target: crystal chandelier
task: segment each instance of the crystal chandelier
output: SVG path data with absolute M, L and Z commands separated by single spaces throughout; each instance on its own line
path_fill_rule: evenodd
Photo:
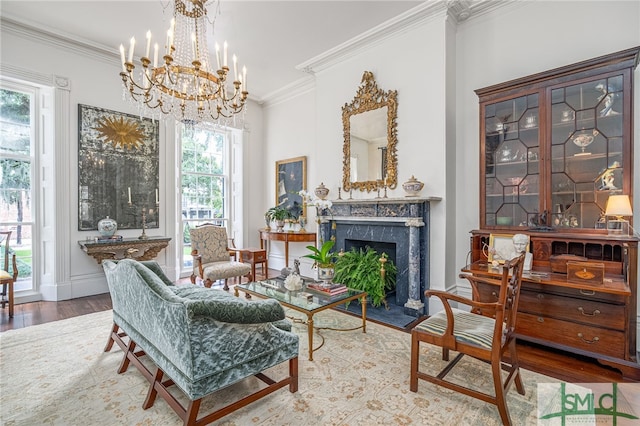
M 120 52 L 122 67 L 120 74 L 124 85 L 124 97 L 130 96 L 131 100 L 138 105 L 141 114 L 147 114 L 155 117 L 161 114 L 169 115 L 182 122 L 192 124 L 204 121 L 218 123 L 230 118 L 243 111 L 248 96 L 246 66 L 238 73 L 237 57 L 233 54 L 233 82 L 228 86 L 227 80 L 230 69 L 228 65 L 227 43 L 225 40 L 222 51 L 216 42 L 216 66 L 215 71 L 210 61 L 207 44 L 206 32 L 207 26 L 207 10 L 204 5 L 210 0 L 174 0 L 174 12 L 164 45 L 164 51 L 160 52 L 156 42 L 151 53 L 151 31 L 146 32 L 146 52 L 140 59 L 140 68 L 134 65 L 135 38 L 131 37 L 127 59 L 124 46 L 120 44 Z

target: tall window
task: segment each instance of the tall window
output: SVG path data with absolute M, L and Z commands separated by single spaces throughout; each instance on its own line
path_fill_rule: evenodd
M 229 183 L 229 171 L 230 157 L 229 138 L 227 133 L 203 127 L 184 126 L 181 137 L 182 157 L 181 177 L 182 197 L 182 230 L 183 240 L 182 263 L 185 272 L 192 267 L 190 235 L 190 229 L 204 223 L 212 223 L 223 226 L 229 227 L 230 208 Z
M 35 218 L 36 207 L 33 187 L 35 168 L 35 138 L 36 134 L 34 98 L 37 90 L 26 87 L 3 84 L 0 90 L 0 230 L 11 231 L 10 246 L 17 258 L 19 274 L 15 289 L 17 291 L 33 289 L 34 285 L 32 266 L 34 265 L 34 248 L 38 247 L 36 235 Z M 4 265 L 3 257 L 0 264 Z

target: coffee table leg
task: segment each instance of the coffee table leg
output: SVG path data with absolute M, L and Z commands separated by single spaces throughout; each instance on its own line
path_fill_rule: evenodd
M 366 333 L 366 304 L 367 306 L 366 299 L 366 292 L 362 297 L 361 301 L 362 319 L 362 325 L 363 333 Z
M 313 361 L 313 333 L 314 331 L 313 316 L 312 314 L 308 314 L 307 326 L 308 328 L 308 333 L 309 355 L 309 361 Z
M 237 286 L 234 286 L 234 291 L 235 297 L 239 297 L 239 293 L 238 288 Z

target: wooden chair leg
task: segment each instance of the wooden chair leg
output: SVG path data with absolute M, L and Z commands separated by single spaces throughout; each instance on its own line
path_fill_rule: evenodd
M 195 284 L 196 282 L 196 275 L 192 274 L 190 276 L 190 280 L 192 284 Z
M 500 360 L 496 362 L 492 362 L 492 372 L 494 384 L 496 405 L 498 409 L 503 425 L 508 426 L 512 424 L 510 418 L 506 401 L 506 397 L 504 387 L 502 380 L 501 369 L 501 365 Z
M 14 282 L 12 281 L 7 284 L 8 288 L 8 295 L 9 313 L 9 317 L 13 319 L 14 313 Z
M 227 291 L 229 290 L 228 283 L 228 279 L 226 278 L 225 277 L 224 282 L 223 290 Z
M 213 284 L 214 283 L 210 280 L 212 279 L 206 278 L 208 279 L 204 280 L 204 286 L 207 288 L 211 288 Z
M 442 357 L 443 361 L 449 361 L 449 349 L 444 347 L 442 349 Z
M 114 322 L 110 333 L 109 334 L 109 338 L 107 343 L 104 349 L 104 352 L 109 352 L 112 348 L 112 347 L 115 342 L 114 338 L 113 340 L 113 335 L 118 333 L 119 326 L 116 324 Z
M 515 383 L 517 392 L 521 395 L 525 395 L 525 390 L 520 373 L 519 366 L 519 360 L 517 354 L 516 343 L 515 339 L 510 342 L 509 347 L 510 354 L 511 360 L 511 365 L 514 376 Z
M 145 410 L 151 407 L 154 403 L 157 395 L 156 384 L 161 385 L 163 375 L 163 371 L 159 368 L 157 368 L 156 373 L 153 380 L 150 385 L 147 396 L 143 404 L 142 408 Z
M 194 401 L 189 401 L 189 402 L 183 422 L 184 426 L 194 425 L 196 422 L 199 409 L 202 398 Z
M 419 357 L 419 347 L 420 343 L 416 333 L 412 333 L 411 346 L 410 376 L 410 391 L 417 392 L 418 388 L 418 379 Z
M 117 371 L 118 374 L 121 374 L 127 371 L 130 361 L 129 356 L 130 352 L 132 355 L 135 349 L 136 345 L 136 343 L 135 342 L 131 340 L 128 346 L 126 351 L 124 352 L 124 356 L 119 367 Z
M 289 390 L 292 394 L 298 391 L 298 356 L 289 360 L 289 375 L 291 378 L 291 382 L 289 385 Z

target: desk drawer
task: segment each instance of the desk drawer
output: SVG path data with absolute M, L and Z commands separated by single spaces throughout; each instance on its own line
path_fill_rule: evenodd
M 624 330 L 626 317 L 624 306 L 611 304 L 595 300 L 578 299 L 540 292 L 534 292 L 526 290 L 522 290 L 520 295 L 519 312 L 525 312 L 546 317 L 550 317 L 607 328 L 619 330 Z
M 577 348 L 582 350 L 624 359 L 625 355 L 625 336 L 624 332 L 605 329 L 531 314 L 519 312 L 517 318 L 516 333 L 521 335 L 546 340 L 561 345 Z

